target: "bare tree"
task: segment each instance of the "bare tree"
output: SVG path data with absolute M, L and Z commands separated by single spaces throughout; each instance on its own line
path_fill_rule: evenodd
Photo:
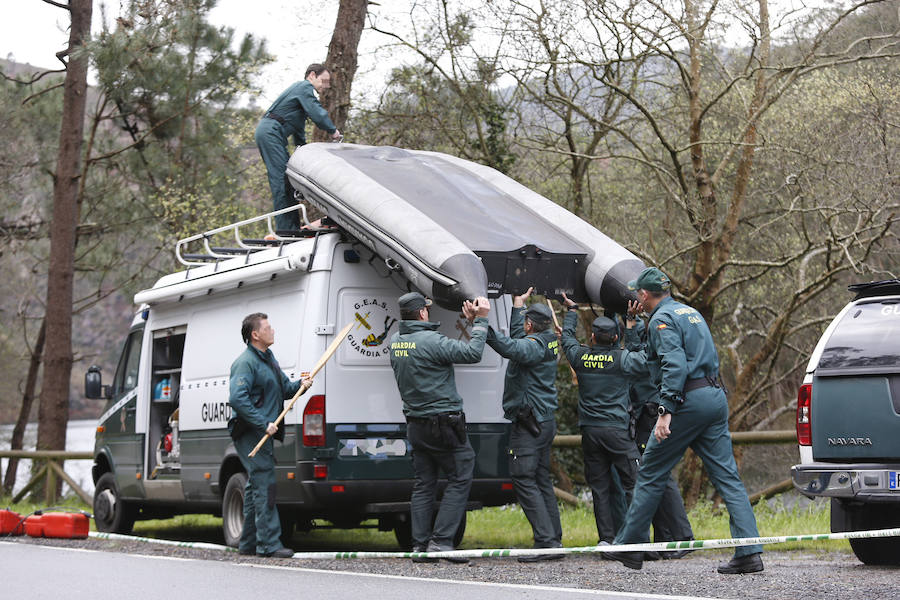
M 68 48 L 57 56 L 66 66 L 63 101 L 63 109 L 58 156 L 54 180 L 53 206 L 50 233 L 51 239 L 46 308 L 46 350 L 44 354 L 44 369 L 39 410 L 38 449 L 65 449 L 69 404 L 69 381 L 73 359 L 71 337 L 74 266 L 76 231 L 79 219 L 78 196 L 82 143 L 86 102 L 88 55 L 83 50 L 90 33 L 92 0 L 71 0 L 67 7 L 71 20 Z
M 322 103 L 338 130 L 344 130 L 349 112 L 352 82 L 358 66 L 358 47 L 365 21 L 369 0 L 340 0 L 337 18 L 329 46 L 326 63 L 332 74 L 331 87 L 322 94 Z M 325 132 L 316 128 L 313 133 L 313 140 L 317 142 L 330 141 L 330 136 Z

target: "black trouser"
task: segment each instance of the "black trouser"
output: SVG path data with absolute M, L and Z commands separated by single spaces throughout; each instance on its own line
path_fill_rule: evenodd
M 686 513 L 680 489 L 674 476 L 670 475 L 658 507 L 652 521 L 654 534 L 653 538 L 655 542 L 688 540 L 693 539 L 692 528 Z M 642 455 L 657 420 L 656 404 L 651 403 L 644 406 L 636 422 L 636 435 L 635 442 Z
M 509 456 L 509 469 L 519 504 L 532 526 L 535 547 L 541 548 L 561 547 L 562 531 L 558 506 L 550 476 L 550 457 L 551 447 L 556 431 L 556 423 L 553 419 L 540 423 L 541 433 L 536 437 L 515 422 L 511 425 Z
M 592 426 L 581 426 L 585 479 L 591 488 L 595 520 L 600 541 L 612 542 L 621 523 L 615 523 L 610 509 L 611 501 L 612 469 L 615 469 L 625 493 L 626 504 L 630 504 L 639 462 L 639 456 L 636 448 L 626 429 Z
M 431 540 L 442 546 L 453 545 L 453 538 L 464 515 L 473 478 L 475 454 L 465 433 L 465 422 L 462 414 L 452 415 L 444 414 L 426 418 L 407 417 L 407 437 L 411 445 L 415 481 L 411 496 L 411 519 L 413 546 L 422 550 Z M 433 526 L 435 500 L 438 477 L 441 471 L 448 480 Z M 460 428 L 458 420 L 461 416 L 462 420 Z

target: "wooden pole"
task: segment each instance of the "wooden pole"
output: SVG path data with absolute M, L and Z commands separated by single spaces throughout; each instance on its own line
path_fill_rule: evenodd
M 91 506 L 93 501 L 92 497 L 86 492 L 53 460 L 49 460 L 48 465 L 56 474 L 66 482 L 72 490 L 74 492 L 87 504 Z
M 560 329 L 560 325 L 558 320 L 554 309 L 550 299 L 546 298 L 547 305 L 550 309 L 554 324 L 557 329 Z M 578 387 L 578 382 L 577 375 L 574 369 L 570 363 L 568 365 L 570 372 L 572 386 Z
M 350 321 L 338 334 L 326 350 L 322 356 L 310 372 L 307 383 L 302 384 L 290 401 L 287 407 L 285 407 L 274 423 L 277 426 L 284 418 L 287 412 L 291 410 L 299 397 L 308 390 L 312 383 L 313 377 L 323 368 L 325 364 L 336 351 L 339 345 L 349 333 L 356 321 Z M 254 457 L 259 450 L 270 437 L 267 432 L 249 454 L 248 457 Z

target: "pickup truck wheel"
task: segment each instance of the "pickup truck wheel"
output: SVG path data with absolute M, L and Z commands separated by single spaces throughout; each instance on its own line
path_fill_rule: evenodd
M 239 543 L 243 526 L 243 507 L 244 491 L 247 481 L 247 475 L 242 472 L 236 472 L 228 479 L 222 501 L 223 532 L 226 545 L 236 548 Z
M 832 531 L 860 531 L 900 527 L 900 518 L 895 504 L 871 504 L 849 505 L 832 498 L 831 508 L 832 512 Z M 900 537 L 886 537 L 884 538 L 850 539 L 850 545 L 859 560 L 868 565 L 900 565 Z
M 95 488 L 93 500 L 93 509 L 95 524 L 98 531 L 125 534 L 131 534 L 137 513 L 135 507 L 122 500 L 119 494 L 113 473 L 106 472 L 98 480 Z

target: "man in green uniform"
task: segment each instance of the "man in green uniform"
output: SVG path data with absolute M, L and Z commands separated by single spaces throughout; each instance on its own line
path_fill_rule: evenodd
M 564 302 L 568 310 L 564 320 L 561 339 L 562 348 L 578 379 L 578 423 L 581 431 L 585 476 L 592 493 L 594 515 L 600 543 L 612 543 L 617 531 L 611 510 L 612 469 L 615 469 L 625 493 L 626 504 L 630 504 L 639 462 L 639 453 L 629 433 L 629 378 L 647 372 L 644 352 L 632 352 L 618 348 L 618 324 L 613 320 L 603 315 L 592 321 L 591 346 L 582 346 L 575 336 L 577 324 L 577 304 L 563 295 Z
M 413 552 L 440 552 L 454 549 L 453 539 L 463 518 L 473 477 L 475 455 L 467 436 L 462 400 L 456 388 L 453 364 L 475 364 L 481 360 L 488 328 L 489 301 L 485 298 L 476 298 L 474 303 L 466 301 L 462 308 L 463 313 L 473 324 L 470 341 L 466 342 L 450 339 L 437 330 L 441 323 L 428 321 L 430 301 L 416 291 L 400 296 L 398 301 L 401 317 L 399 329 L 390 339 L 390 360 L 403 404 L 403 411 L 407 421 L 407 437 L 411 445 L 415 481 L 411 497 Z M 437 480 L 441 471 L 447 479 L 447 485 L 432 527 Z M 447 559 L 453 562 L 467 563 L 469 559 Z M 416 562 L 432 561 L 417 557 Z
M 693 540 L 693 532 L 685 510 L 679 487 L 674 477 L 670 474 L 659 505 L 652 521 L 654 542 Z M 643 454 L 658 417 L 659 393 L 655 385 L 646 373 L 632 378 L 631 383 L 632 412 L 634 421 L 635 441 L 639 452 Z M 647 330 L 643 320 L 633 311 L 625 317 L 634 322 L 634 326 L 625 330 L 625 344 L 627 349 L 634 351 L 646 350 Z M 645 560 L 660 558 L 667 559 L 678 559 L 686 555 L 691 550 L 679 550 L 659 553 L 645 553 Z
M 290 156 L 287 149 L 289 136 L 293 136 L 295 146 L 305 145 L 305 126 L 307 117 L 321 129 L 331 134 L 334 140 L 341 140 L 341 135 L 320 103 L 316 93 L 330 87 L 331 74 L 323 64 L 313 63 L 306 70 L 305 79 L 290 86 L 275 101 L 261 119 L 255 131 L 255 140 L 266 168 L 275 211 L 296 205 L 291 187 L 286 176 L 286 167 Z M 299 216 L 297 211 L 275 216 L 276 231 L 292 232 L 300 229 Z
M 623 526 L 615 540 L 616 544 L 648 542 L 649 527 L 672 469 L 680 460 L 689 446 L 700 457 L 709 476 L 729 511 L 731 533 L 733 538 L 758 537 L 757 524 L 734 459 L 728 425 L 728 402 L 720 382 L 718 357 L 708 326 L 697 310 L 671 299 L 669 278 L 658 269 L 652 267 L 644 270 L 628 287 L 636 290 L 640 304 L 650 312 L 647 360 L 650 371 L 659 388 L 659 414 L 654 431 L 645 451 L 632 501 Z M 762 545 L 736 547 L 734 559 L 717 567 L 719 573 L 736 574 L 763 571 Z M 642 568 L 643 552 L 616 552 L 607 555 L 633 569 Z
M 551 325 L 552 314 L 548 306 L 537 302 L 526 309 L 524 303 L 533 291 L 531 287 L 525 294 L 514 297 L 510 323 L 511 338 L 489 329 L 487 343 L 502 356 L 509 359 L 505 379 L 502 407 L 506 418 L 512 421 L 510 434 L 509 469 L 518 501 L 533 528 L 534 548 L 561 548 L 562 531 L 557 502 L 550 476 L 550 459 L 551 445 L 556 433 L 555 411 L 558 406 L 556 380 L 559 343 Z M 563 558 L 563 554 L 539 554 L 519 558 L 520 563 Z
M 291 382 L 283 373 L 269 348 L 274 342 L 274 330 L 263 313 L 253 313 L 244 318 L 240 332 L 247 347 L 231 366 L 229 403 L 233 414 L 228 424 L 238 456 L 248 476 L 243 499 L 243 527 L 238 549 L 240 554 L 253 554 L 283 558 L 292 556 L 294 551 L 283 547 L 280 541 L 281 531 L 278 512 L 275 505 L 276 489 L 273 446 L 273 438 L 283 441 L 284 431 L 274 424 L 283 407 L 283 401 L 292 397 L 302 385 L 302 381 Z M 253 458 L 248 456 L 265 433 L 271 436 Z

